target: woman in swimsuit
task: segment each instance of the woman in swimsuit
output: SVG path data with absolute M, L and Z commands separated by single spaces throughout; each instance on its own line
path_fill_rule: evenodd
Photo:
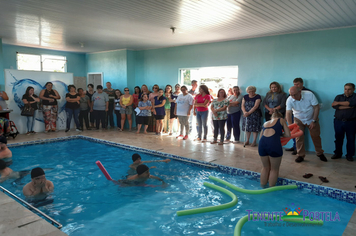
M 272 116 L 271 120 L 264 123 L 262 131 L 260 136 L 261 138 L 258 147 L 259 154 L 262 162 L 263 166 L 261 173 L 260 182 L 262 187 L 265 187 L 268 181 L 270 187 L 275 186 L 278 178 L 279 170 L 283 153 L 282 147 L 280 139 L 281 136 L 286 137 L 290 137 L 290 131 L 281 113 L 277 111 L 275 111 Z M 283 134 L 282 128 L 285 132 Z

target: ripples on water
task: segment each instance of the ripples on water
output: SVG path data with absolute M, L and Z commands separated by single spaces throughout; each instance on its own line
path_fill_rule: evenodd
M 327 222 L 321 227 L 296 228 L 266 227 L 263 222 L 247 222 L 243 229 L 243 235 L 303 235 L 320 234 L 333 236 L 342 234 L 355 208 L 355 205 L 309 194 L 307 190 L 292 190 L 276 192 L 263 195 L 247 195 L 233 191 L 239 199 L 238 204 L 232 208 L 220 211 L 187 216 L 177 217 L 176 211 L 180 210 L 221 204 L 231 201 L 230 197 L 202 185 L 204 181 L 213 182 L 207 179 L 211 175 L 222 178 L 240 187 L 252 189 L 259 189 L 259 182 L 238 176 L 231 176 L 208 169 L 204 169 L 174 161 L 167 163 L 148 163 L 147 166 L 158 166 L 150 170 L 151 174 L 161 177 L 170 185 L 162 189 L 160 181 L 150 180 L 147 183 L 158 187 L 120 187 L 107 180 L 94 162 L 100 160 L 110 174 L 113 179 L 121 179 L 126 176 L 133 152 L 115 147 L 83 140 L 70 140 L 70 141 L 27 146 L 12 148 L 14 164 L 10 167 L 15 170 L 31 169 L 38 166 L 54 169 L 46 171 L 47 178 L 54 182 L 55 190 L 53 194 L 54 202 L 39 208 L 44 212 L 63 224 L 63 232 L 71 235 L 83 235 L 100 236 L 121 235 L 125 236 L 140 235 L 150 236 L 165 235 L 233 235 L 234 228 L 238 220 L 247 214 L 246 210 L 251 209 L 255 211 L 279 211 L 293 203 L 304 209 L 312 211 L 339 211 L 341 222 Z M 17 184 L 9 182 L 5 182 L 3 186 L 22 198 L 22 187 L 31 180 L 29 175 Z M 159 160 L 162 158 L 141 153 L 142 160 Z

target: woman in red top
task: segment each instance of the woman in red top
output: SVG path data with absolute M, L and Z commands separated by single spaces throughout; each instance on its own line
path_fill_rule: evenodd
M 138 103 L 141 96 L 140 97 L 141 93 L 141 90 L 139 86 L 136 86 L 134 89 L 134 94 L 132 94 L 133 98 L 133 108 L 134 108 L 138 107 Z
M 198 125 L 198 136 L 197 141 L 202 141 L 207 141 L 207 133 L 208 131 L 207 122 L 209 110 L 208 112 L 208 106 L 211 100 L 211 98 L 208 87 L 205 85 L 201 85 L 199 88 L 199 94 L 195 96 L 194 109 L 194 115 L 196 115 L 196 117 Z M 204 133 L 203 140 L 202 139 L 202 132 L 204 128 Z

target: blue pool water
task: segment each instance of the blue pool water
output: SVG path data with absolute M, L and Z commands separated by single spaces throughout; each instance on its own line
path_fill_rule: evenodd
M 281 211 L 292 204 L 309 211 L 325 211 L 339 214 L 341 220 L 334 222 L 326 222 L 320 227 L 300 227 L 293 225 L 269 225 L 264 222 L 247 222 L 243 228 L 242 235 L 310 235 L 317 234 L 334 236 L 342 234 L 355 209 L 355 205 L 329 198 L 310 194 L 308 190 L 291 190 L 281 191 L 260 195 L 247 195 L 231 190 L 238 196 L 238 204 L 231 208 L 220 211 L 188 216 L 177 216 L 175 211 L 221 204 L 230 202 L 231 198 L 226 195 L 203 186 L 205 181 L 222 186 L 209 180 L 207 176 L 212 175 L 223 179 L 239 187 L 250 189 L 260 189 L 258 181 L 238 176 L 233 176 L 211 169 L 190 165 L 174 160 L 169 163 L 149 163 L 148 166 L 158 167 L 150 170 L 151 174 L 162 178 L 170 185 L 164 189 L 158 181 L 151 180 L 147 183 L 158 187 L 120 187 L 107 180 L 94 162 L 100 160 L 114 179 L 124 179 L 128 170 L 128 166 L 132 163 L 131 155 L 136 152 L 82 139 L 75 139 L 66 141 L 15 147 L 11 147 L 14 163 L 10 168 L 17 170 L 31 169 L 38 166 L 54 169 L 46 171 L 46 177 L 54 183 L 53 203 L 39 208 L 63 225 L 63 231 L 71 236 L 84 235 L 100 236 L 121 235 L 127 236 L 140 235 L 150 236 L 165 235 L 233 235 L 234 228 L 238 220 L 247 214 L 247 209 L 260 212 L 267 211 Z M 7 181 L 1 185 L 23 198 L 22 187 L 30 180 L 30 176 L 26 176 L 19 182 Z M 142 160 L 161 160 L 158 156 L 141 153 Z

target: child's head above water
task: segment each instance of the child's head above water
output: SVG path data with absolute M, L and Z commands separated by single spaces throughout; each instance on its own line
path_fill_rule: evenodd
M 141 156 L 138 154 L 136 153 L 132 155 L 132 161 L 135 162 L 139 159 L 141 160 Z
M 136 169 L 137 174 L 140 175 L 144 174 L 145 172 L 149 170 L 149 167 L 143 164 L 141 165 L 139 165 Z

